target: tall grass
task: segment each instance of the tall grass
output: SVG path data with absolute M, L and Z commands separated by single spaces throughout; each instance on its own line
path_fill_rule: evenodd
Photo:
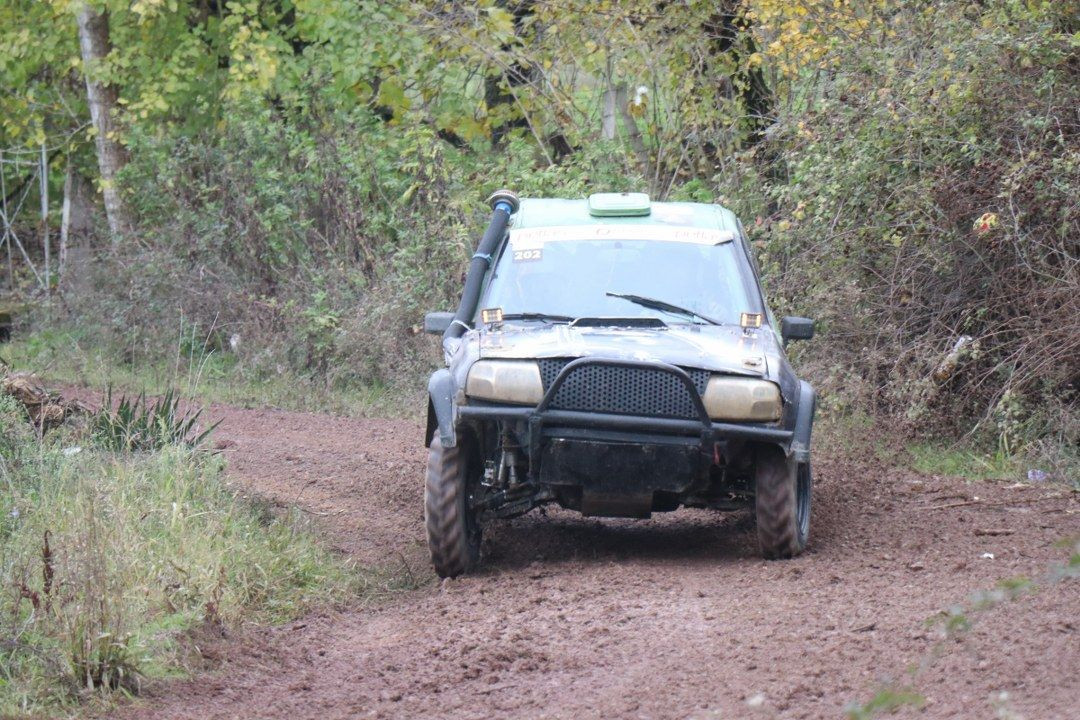
M 112 345 L 98 332 L 53 318 L 42 318 L 32 332 L 18 334 L 0 348 L 0 360 L 19 370 L 31 370 L 53 382 L 90 387 L 112 387 L 127 395 L 156 394 L 163 388 L 176 388 L 182 397 L 246 407 L 272 406 L 292 410 L 322 412 L 348 416 L 399 417 L 421 412 L 424 406 L 423 390 L 425 379 L 418 374 L 405 377 L 394 387 L 374 380 L 330 383 L 323 377 L 303 375 L 283 366 L 272 372 L 246 367 L 229 349 L 203 355 L 183 352 L 168 360 L 144 354 L 132 356 L 129 351 Z M 178 347 L 189 340 L 185 331 L 175 339 Z
M 294 616 L 308 607 L 372 589 L 372 576 L 358 573 L 319 545 L 296 514 L 278 517 L 242 498 L 223 480 L 223 460 L 180 444 L 149 453 L 130 454 L 91 449 L 68 428 L 42 442 L 25 423 L 10 398 L 0 398 L 0 717 L 30 713 L 110 690 L 137 691 L 144 676 L 160 675 L 184 664 L 187 633 L 201 627 L 219 628 L 246 622 L 277 622 Z

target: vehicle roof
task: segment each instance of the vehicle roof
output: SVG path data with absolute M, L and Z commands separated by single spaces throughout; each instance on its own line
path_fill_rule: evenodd
M 723 206 L 712 204 L 681 202 L 651 202 L 651 214 L 643 216 L 611 216 L 595 217 L 590 214 L 587 199 L 521 198 L 519 211 L 512 216 L 511 229 L 542 227 L 621 224 L 632 225 L 658 225 L 726 230 L 738 233 L 738 224 L 734 213 Z

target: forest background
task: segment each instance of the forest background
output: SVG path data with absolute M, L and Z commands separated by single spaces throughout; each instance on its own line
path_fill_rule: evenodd
M 453 308 L 466 261 L 485 222 L 484 196 L 503 185 L 523 195 L 582 196 L 595 190 L 641 190 L 656 199 L 722 202 L 744 219 L 777 311 L 815 317 L 818 339 L 791 349 L 796 363 L 820 390 L 822 418 L 839 420 L 850 437 L 883 427 L 906 443 L 947 442 L 969 461 L 1065 477 L 1076 473 L 1080 363 L 1080 4 L 1039 0 L 777 0 L 390 2 L 343 0 L 5 0 L 0 5 L 0 144 L 5 160 L 4 202 L 20 243 L 3 275 L 23 328 L 8 360 L 78 382 L 115 381 L 122 374 L 197 380 L 218 397 L 360 412 L 415 403 L 438 354 L 434 340 L 417 333 L 424 310 Z M 45 183 L 32 175 L 44 152 Z

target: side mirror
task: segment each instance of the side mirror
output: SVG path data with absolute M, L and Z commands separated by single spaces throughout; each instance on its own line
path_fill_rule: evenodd
M 798 340 L 807 340 L 812 338 L 814 334 L 814 321 L 810 318 L 791 316 L 787 316 L 782 319 L 781 328 L 781 334 L 782 338 L 785 343 Z
M 424 333 L 442 335 L 450 326 L 455 316 L 454 312 L 430 312 L 425 315 L 424 320 Z

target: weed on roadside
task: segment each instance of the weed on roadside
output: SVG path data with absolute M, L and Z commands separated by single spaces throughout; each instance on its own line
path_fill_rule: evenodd
M 227 485 L 222 458 L 192 448 L 191 417 L 146 407 L 111 436 L 122 440 L 101 451 L 75 428 L 62 427 L 42 438 L 31 430 L 14 401 L 3 395 L 0 404 L 0 578 L 0 717 L 49 713 L 88 699 L 138 692 L 144 679 L 170 674 L 186 666 L 188 634 L 201 628 L 283 622 L 317 605 L 350 601 L 380 592 L 397 576 L 358 569 L 333 555 L 316 540 L 308 520 L 295 510 L 268 516 Z
M 911 445 L 908 449 L 911 464 L 914 469 L 922 473 L 962 477 L 975 480 L 988 479 L 1008 479 L 1020 477 L 1021 459 L 998 452 L 990 455 L 976 451 L 966 447 L 944 447 L 935 444 L 919 443 Z
M 59 326 L 41 329 L 29 334 L 16 336 L 4 349 L 4 359 L 15 369 L 33 370 L 52 382 L 87 387 L 112 387 L 130 397 L 150 396 L 164 388 L 174 388 L 179 396 L 208 403 L 217 402 L 243 407 L 276 407 L 289 410 L 326 412 L 344 416 L 401 417 L 423 408 L 423 384 L 420 375 L 404 377 L 399 384 L 390 386 L 374 380 L 329 382 L 322 378 L 298 374 L 283 366 L 279 368 L 251 368 L 240 365 L 231 350 L 207 351 L 183 350 L 198 343 L 185 336 L 177 340 L 178 354 L 170 359 L 137 355 L 112 346 L 80 328 Z
M 947 642 L 971 632 L 978 614 L 1065 581 L 1074 581 L 1080 577 L 1080 537 L 1065 538 L 1057 544 L 1069 554 L 1065 561 L 1053 564 L 1037 578 L 1015 577 L 1002 579 L 993 588 L 972 593 L 966 602 L 957 604 L 928 618 L 925 623 L 926 628 L 940 627 L 942 635 L 923 656 L 906 671 L 907 679 L 904 683 L 894 680 L 885 682 L 865 704 L 854 700 L 844 708 L 850 720 L 869 720 L 894 711 L 906 705 L 921 707 L 926 700 L 917 691 L 919 681 L 947 652 Z M 990 700 L 998 717 L 1016 717 L 1008 707 L 1009 694 L 1005 692 L 995 694 Z
M 198 424 L 202 409 L 186 412 L 180 406 L 180 396 L 170 388 L 158 399 L 149 402 L 144 393 L 134 397 L 122 396 L 114 404 L 112 389 L 110 385 L 103 405 L 92 417 L 90 423 L 90 436 L 100 447 L 119 452 L 150 451 L 159 450 L 170 445 L 183 445 L 194 449 L 202 444 L 218 423 L 203 429 Z

